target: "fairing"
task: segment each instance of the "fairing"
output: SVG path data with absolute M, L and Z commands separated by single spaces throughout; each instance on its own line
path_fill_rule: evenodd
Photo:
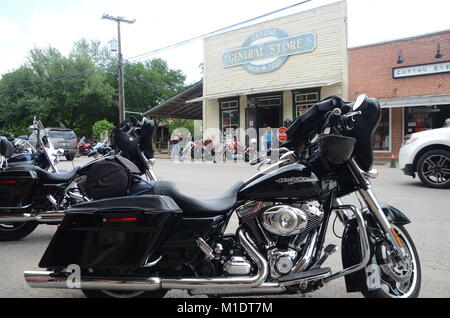
M 296 150 L 308 144 L 312 135 L 320 131 L 325 123 L 325 115 L 330 111 L 336 108 L 340 108 L 343 114 L 352 111 L 352 103 L 347 103 L 338 97 L 332 96 L 314 105 L 301 116 L 296 119 L 287 130 L 288 140 L 280 146 Z M 374 134 L 381 117 L 380 105 L 376 99 L 367 99 L 364 103 L 358 110 L 362 112 L 362 116 L 357 116 L 354 125 L 354 129 L 344 132 L 344 136 L 356 138 L 356 142 L 353 155 L 361 169 L 368 172 L 371 168 L 373 163 L 373 152 Z

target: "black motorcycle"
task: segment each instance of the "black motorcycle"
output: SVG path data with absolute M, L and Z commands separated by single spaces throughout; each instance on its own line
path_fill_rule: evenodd
M 39 264 L 45 271 L 25 271 L 25 278 L 29 286 L 37 288 L 79 288 L 89 297 L 162 297 L 168 290 L 177 289 L 187 290 L 191 295 L 219 296 L 269 294 L 303 294 L 317 290 L 333 280 L 344 276 L 348 292 L 360 292 L 367 297 L 418 297 L 421 280 L 420 263 L 414 244 L 404 227 L 410 220 L 396 208 L 381 205 L 373 192 L 369 179 L 377 175 L 372 169 L 372 144 L 373 134 L 380 120 L 380 107 L 378 101 L 363 95 L 353 104 L 336 97 L 330 97 L 313 106 L 293 123 L 287 131 L 288 140 L 278 152 L 281 156 L 278 161 L 245 182 L 239 182 L 220 198 L 205 201 L 182 194 L 171 182 L 161 181 L 151 182 L 152 194 L 105 199 L 79 204 L 68 211 Z M 323 265 L 328 257 L 338 248 L 333 245 L 323 247 L 330 218 L 334 211 L 345 226 L 342 241 L 343 270 L 335 272 Z M 366 204 L 365 208 L 342 204 L 339 198 L 357 192 Z M 238 214 L 239 226 L 235 235 L 223 234 L 233 212 Z M 259 158 L 252 163 L 269 162 L 270 158 Z
M 35 120 L 37 143 L 42 145 L 42 154 L 39 158 L 42 164 L 37 165 L 20 165 L 8 166 L 4 158 L 10 158 L 13 154 L 14 146 L 4 138 L 1 139 L 0 160 L 0 241 L 11 241 L 18 240 L 32 233 L 39 224 L 56 225 L 60 224 L 63 219 L 66 210 L 77 203 L 89 201 L 96 198 L 96 193 L 100 190 L 97 184 L 109 176 L 99 175 L 98 168 L 104 166 L 111 166 L 113 170 L 128 174 L 130 165 L 132 165 L 133 174 L 148 180 L 156 180 L 152 165 L 152 162 L 147 159 L 152 156 L 152 146 L 140 142 L 140 137 L 143 133 L 146 140 L 153 135 L 155 126 L 153 122 L 145 119 L 141 122 L 132 118 L 122 124 L 115 132 L 118 156 L 113 152 L 110 156 L 111 148 L 104 152 L 101 157 L 73 170 L 63 173 L 58 171 L 53 162 L 47 146 L 51 143 L 41 123 Z M 123 186 L 119 184 L 112 193 L 125 195 L 129 193 L 133 194 L 135 182 L 133 178 L 132 184 Z M 97 189 L 89 189 L 90 179 L 94 185 Z M 53 172 L 45 170 L 48 165 L 52 168 Z M 144 153 L 150 153 L 147 158 Z M 128 142 L 131 137 L 133 143 Z M 139 187 L 136 192 L 140 191 Z

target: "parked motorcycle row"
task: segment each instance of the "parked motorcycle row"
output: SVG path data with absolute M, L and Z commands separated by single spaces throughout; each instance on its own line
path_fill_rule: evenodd
M 243 160 L 248 163 L 258 156 L 257 138 L 251 138 L 247 146 L 245 144 L 238 141 L 236 134 L 230 133 L 224 133 L 222 137 L 221 143 L 216 145 L 212 139 L 200 140 L 202 139 L 195 139 L 191 135 L 187 138 L 188 140 L 184 146 L 180 148 L 179 159 L 182 162 L 186 160 L 192 160 L 211 161 L 214 163 L 230 160 L 230 161 Z
M 290 294 L 305 294 L 327 286 L 333 280 L 344 277 L 348 292 L 361 292 L 365 297 L 388 298 L 409 298 L 419 296 L 421 280 L 420 262 L 415 246 L 405 227 L 410 221 L 407 216 L 394 207 L 381 205 L 369 181 L 378 175 L 373 168 L 373 135 L 381 116 L 379 102 L 362 94 L 354 103 L 333 96 L 319 102 L 294 121 L 286 132 L 288 140 L 280 145 L 277 158 L 255 154 L 250 164 L 268 165 L 248 180 L 239 182 L 217 199 L 201 200 L 181 192 L 171 181 L 157 179 L 154 169 L 152 138 L 155 127 L 153 121 L 131 118 L 120 125 L 113 133 L 114 150 L 72 171 L 62 173 L 50 172 L 37 165 L 11 168 L 6 161 L 11 158 L 14 146 L 1 139 L 0 206 L 0 240 L 15 240 L 30 234 L 38 224 L 60 224 L 39 263 L 40 270 L 29 270 L 24 273 L 26 281 L 31 288 L 79 288 L 87 297 L 120 298 L 163 297 L 169 290 L 186 290 L 192 295 L 224 296 Z M 345 226 L 341 244 L 342 270 L 334 271 L 326 266 L 326 261 L 338 250 L 336 245 L 323 246 L 332 214 Z M 239 218 L 239 226 L 234 234 L 224 234 L 233 213 Z M 348 195 L 358 195 L 362 207 L 342 203 L 341 198 Z M 203 150 L 211 144 L 193 141 L 187 152 Z M 39 135 L 48 158 L 47 137 Z M 229 151 L 226 146 L 215 150 L 215 155 Z M 237 144 L 232 138 L 227 145 Z M 236 147 L 230 149 L 236 154 Z
M 87 137 L 82 137 L 78 144 L 78 151 L 80 156 L 85 156 L 97 158 L 100 156 L 105 155 L 112 151 L 113 149 L 112 145 L 107 137 L 102 141 L 100 142 L 89 141 L 85 138 Z

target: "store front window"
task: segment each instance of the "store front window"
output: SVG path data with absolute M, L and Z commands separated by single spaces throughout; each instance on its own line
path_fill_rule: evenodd
M 305 90 L 297 91 L 293 92 L 294 108 L 294 112 L 293 117 L 296 118 L 300 116 L 310 108 L 311 106 L 320 101 L 320 89 L 307 89 L 309 90 Z
M 391 151 L 391 110 L 386 108 L 382 109 L 381 119 L 378 127 L 375 133 L 374 140 L 374 150 L 376 151 L 387 152 Z
M 440 106 L 418 107 L 413 107 L 405 108 L 405 135 L 407 135 L 418 132 L 438 128 L 442 128 L 447 118 L 450 118 L 450 105 L 444 105 Z
M 240 119 L 239 112 L 239 101 L 237 98 L 232 100 L 220 101 L 221 115 L 221 127 L 223 133 L 234 133 L 237 128 L 239 128 L 239 123 Z

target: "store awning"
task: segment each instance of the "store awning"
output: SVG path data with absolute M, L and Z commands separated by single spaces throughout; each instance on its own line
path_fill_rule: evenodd
M 186 103 L 196 103 L 205 100 L 217 99 L 235 96 L 246 95 L 259 94 L 280 91 L 301 89 L 308 88 L 329 86 L 338 84 L 342 82 L 341 80 L 337 80 L 333 81 L 320 81 L 299 83 L 289 84 L 278 86 L 271 86 L 256 88 L 247 89 L 235 91 L 231 91 L 223 93 L 213 94 L 196 98 L 186 101 Z
M 379 99 L 380 104 L 382 108 L 391 108 L 408 107 L 429 106 L 442 105 L 446 105 L 446 104 L 450 105 L 450 95 L 441 95 L 419 96 L 407 97 L 387 99 Z
M 159 117 L 176 118 L 187 119 L 202 120 L 202 109 L 203 105 L 202 101 L 190 103 L 187 103 L 187 101 L 203 96 L 203 81 L 201 80 L 187 89 L 170 99 L 144 113 L 145 116 L 152 117 Z

